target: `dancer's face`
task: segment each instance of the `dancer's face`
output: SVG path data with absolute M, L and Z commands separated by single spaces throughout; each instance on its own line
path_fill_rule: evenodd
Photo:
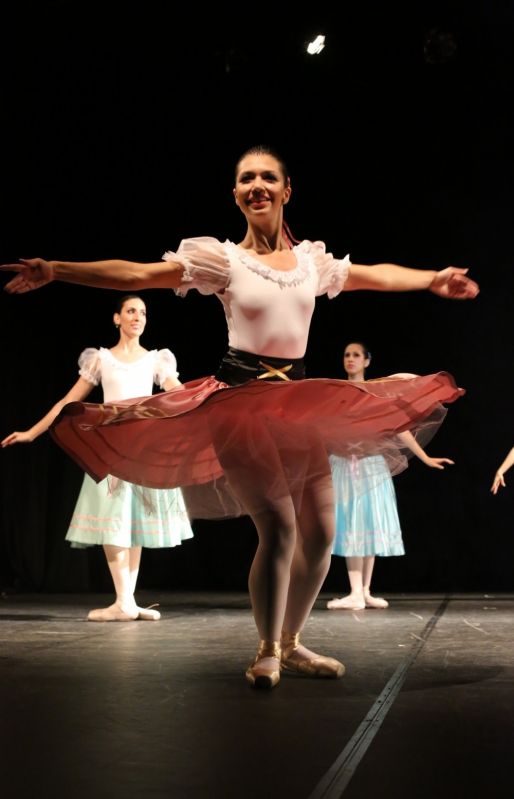
M 120 313 L 115 313 L 113 318 L 115 324 L 120 326 L 120 334 L 122 333 L 129 338 L 137 338 L 142 335 L 146 325 L 146 307 L 143 301 L 138 298 L 133 298 L 126 301 L 123 306 Z
M 364 371 L 369 366 L 370 360 L 367 358 L 361 345 L 357 343 L 350 343 L 345 349 L 343 357 L 343 367 L 348 376 L 349 379 L 360 380 L 364 380 Z
M 278 213 L 284 204 L 288 203 L 291 193 L 291 188 L 289 182 L 286 183 L 280 164 L 273 156 L 259 154 L 255 155 L 248 155 L 239 162 L 236 177 L 236 184 L 233 190 L 236 203 L 249 221 L 257 221 L 261 218 L 265 218 Z

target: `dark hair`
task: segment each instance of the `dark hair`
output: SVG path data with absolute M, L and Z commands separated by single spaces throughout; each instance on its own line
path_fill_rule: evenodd
M 346 344 L 344 349 L 345 349 L 351 344 L 356 344 L 360 346 L 366 359 L 371 360 L 371 353 L 368 348 L 366 344 L 365 344 L 360 340 L 356 340 L 352 339 Z
M 114 312 L 120 314 L 122 310 L 125 303 L 132 299 L 137 299 L 142 301 L 140 302 L 145 302 L 139 295 L 135 294 L 125 294 L 121 298 L 117 300 L 114 310 Z
M 284 159 L 270 146 L 261 144 L 250 147 L 241 155 L 237 161 L 235 169 L 235 176 L 236 182 L 240 163 L 245 157 L 253 155 L 266 155 L 272 157 L 278 162 L 280 170 L 286 186 L 290 186 L 290 174 Z M 282 230 L 282 235 L 290 248 L 300 243 L 293 235 L 285 219 L 283 219 Z
M 267 155 L 274 158 L 278 163 L 286 185 L 290 183 L 290 178 L 289 171 L 284 160 L 274 149 L 267 145 L 256 145 L 246 150 L 239 158 L 236 164 L 235 171 L 236 180 L 240 163 L 245 157 L 253 155 Z

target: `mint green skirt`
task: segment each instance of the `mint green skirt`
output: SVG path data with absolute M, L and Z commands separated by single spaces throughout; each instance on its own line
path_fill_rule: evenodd
M 97 484 L 86 473 L 66 537 L 73 547 L 81 548 L 90 546 L 107 544 L 126 548 L 133 547 L 163 548 L 178 546 L 184 540 L 192 538 L 193 534 L 180 489 L 145 489 L 143 502 L 138 488 L 129 483 L 110 478 L 106 478 Z

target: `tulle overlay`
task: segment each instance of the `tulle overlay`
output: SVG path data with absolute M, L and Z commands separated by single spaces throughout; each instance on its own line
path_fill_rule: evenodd
M 330 476 L 329 455 L 359 458 L 380 454 L 385 458 L 392 476 L 406 468 L 410 451 L 404 450 L 395 433 L 410 429 L 423 447 L 432 438 L 447 412 L 442 403 L 451 403 L 464 393 L 447 372 L 432 375 L 388 378 L 360 383 L 321 378 L 287 382 L 255 379 L 238 386 L 228 386 L 213 377 L 194 380 L 170 391 L 133 400 L 100 404 L 78 402 L 66 405 L 50 430 L 55 440 L 96 482 L 111 474 L 136 485 L 157 488 L 182 487 L 190 518 L 220 518 L 258 512 L 291 496 L 299 514 L 306 481 Z
M 382 456 L 372 456 L 360 459 L 345 459 L 331 455 L 330 459 L 333 481 L 335 505 L 335 523 L 336 531 L 332 550 L 333 554 L 346 557 L 389 556 L 404 555 L 404 549 L 394 487 L 386 461 Z

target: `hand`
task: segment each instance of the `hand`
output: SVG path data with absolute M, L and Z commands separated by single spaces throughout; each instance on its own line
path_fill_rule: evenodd
M 505 487 L 505 482 L 503 474 L 498 471 L 495 475 L 493 483 L 491 488 L 491 492 L 496 495 L 500 486 Z
M 54 280 L 54 270 L 52 264 L 40 258 L 34 259 L 20 259 L 19 264 L 8 264 L 0 266 L 0 271 L 14 271 L 20 273 L 5 285 L 4 290 L 13 294 L 21 294 L 41 287 Z
M 454 461 L 447 458 L 442 458 L 432 457 L 428 456 L 424 462 L 429 468 L 444 469 L 444 464 L 454 465 Z
M 20 443 L 29 443 L 33 441 L 33 436 L 29 431 L 25 431 L 19 432 L 17 431 L 12 433 L 0 442 L 1 447 L 4 448 L 13 444 Z
M 441 297 L 455 299 L 473 299 L 479 294 L 479 287 L 477 283 L 466 276 L 468 269 L 457 268 L 451 266 L 436 273 L 436 275 L 429 286 L 429 290 Z

